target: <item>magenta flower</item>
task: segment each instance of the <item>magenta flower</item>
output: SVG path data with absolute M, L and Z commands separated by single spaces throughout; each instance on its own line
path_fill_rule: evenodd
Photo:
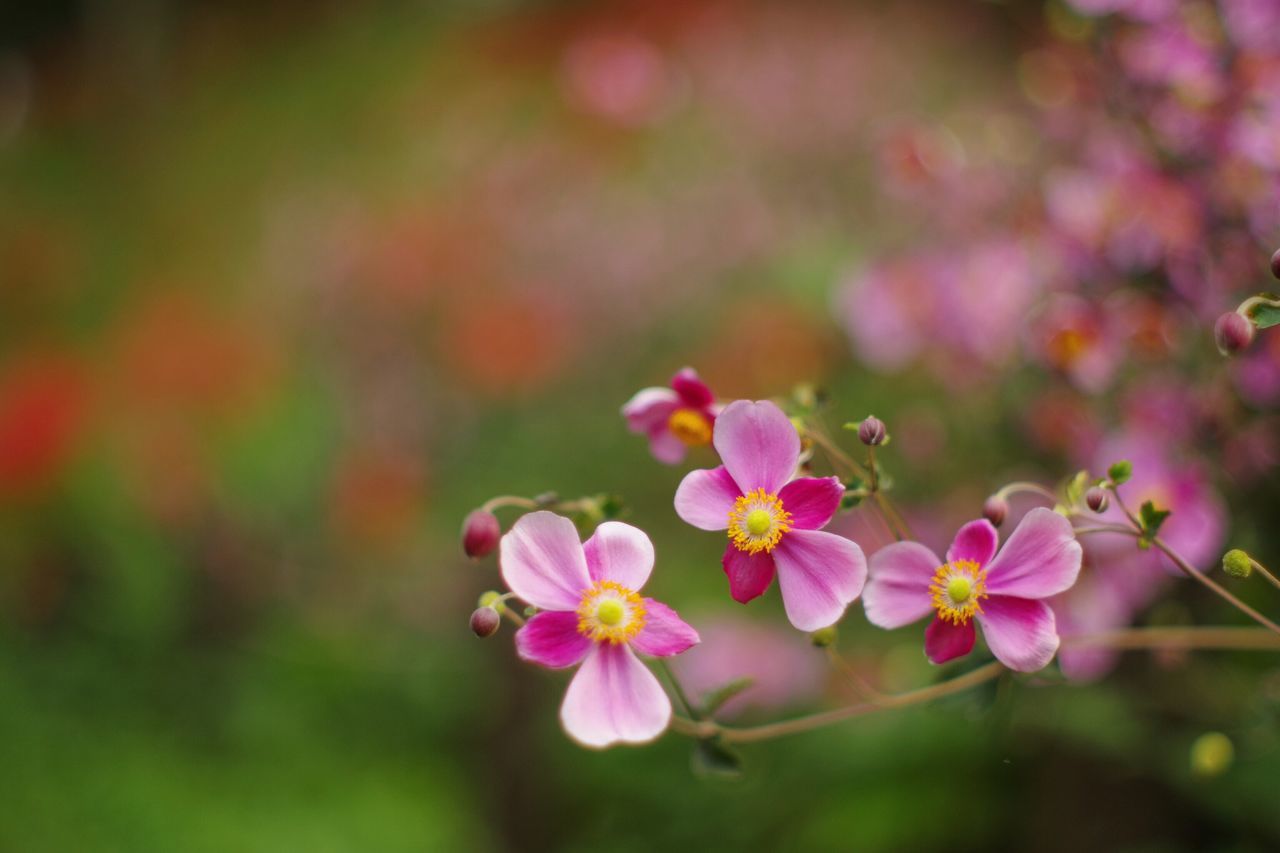
M 800 438 L 790 420 L 774 403 L 739 400 L 726 407 L 715 426 L 714 445 L 724 464 L 714 469 L 690 471 L 677 489 L 674 504 L 682 520 L 703 530 L 727 530 L 730 540 L 722 560 L 733 598 L 743 604 L 764 593 L 776 573 L 788 619 L 799 630 L 812 631 L 835 623 L 861 592 L 866 578 L 866 560 L 858 544 L 835 534 L 820 531 L 837 511 L 845 489 L 837 477 L 791 479 L 799 464 Z
M 884 547 L 872 557 L 864 605 L 869 622 L 888 630 L 909 624 L 935 610 L 935 616 L 925 633 L 925 651 L 931 662 L 939 664 L 970 653 L 975 641 L 974 620 L 981 624 L 989 649 L 1005 666 L 1018 671 L 1035 671 L 1049 664 L 1060 644 L 1053 610 L 1042 600 L 1072 587 L 1081 568 L 1082 550 L 1067 519 L 1045 508 L 1030 510 L 997 554 L 997 530 L 985 519 L 967 523 L 957 533 L 944 562 L 930 550 L 917 542 L 900 542 Z
M 645 532 L 621 522 L 603 522 L 591 538 L 582 544 L 571 520 L 542 510 L 521 517 L 500 543 L 500 563 L 503 579 L 518 597 L 542 610 L 516 633 L 517 652 L 522 659 L 554 669 L 583 664 L 569 684 L 559 715 L 567 734 L 583 745 L 600 748 L 619 742 L 644 743 L 664 732 L 672 715 L 670 700 L 651 671 L 633 653 L 664 657 L 679 654 L 699 641 L 697 633 L 668 606 L 638 594 L 653 568 L 655 551 Z
M 635 394 L 621 409 L 632 432 L 648 435 L 652 455 L 660 461 L 669 464 L 677 464 L 684 459 L 687 448 L 708 445 L 711 441 L 718 408 L 712 392 L 692 368 L 685 367 L 674 375 L 669 388 L 653 387 L 643 389 Z

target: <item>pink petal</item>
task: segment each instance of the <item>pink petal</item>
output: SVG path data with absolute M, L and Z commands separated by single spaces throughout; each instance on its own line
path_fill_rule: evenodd
M 1074 584 L 1079 573 L 1082 560 L 1082 548 L 1075 538 L 1071 524 L 1066 518 L 1042 506 L 1028 512 L 987 568 L 986 589 L 989 594 L 1014 596 L 1033 599 L 1045 598 L 1064 591 Z
M 763 488 L 767 493 L 776 494 L 791 477 L 797 466 L 800 449 L 799 437 L 794 426 L 784 413 L 772 402 L 739 400 L 729 405 L 718 418 L 713 435 L 713 443 L 731 477 L 744 492 Z
M 921 619 L 933 609 L 929 588 L 932 578 L 942 562 L 930 549 L 916 542 L 898 542 L 883 547 L 870 558 L 869 577 L 863 599 L 866 616 L 871 623 L 885 629 L 894 629 Z
M 500 542 L 499 561 L 502 576 L 507 585 L 519 598 L 542 609 L 551 610 L 576 610 L 583 592 L 591 583 L 583 550 L 574 524 L 568 519 L 547 511 L 538 511 L 522 516 Z
M 994 526 L 984 518 L 965 524 L 957 533 L 947 553 L 947 562 L 967 560 L 977 563 L 979 567 L 988 566 L 996 552 L 998 544 L 998 535 Z
M 644 601 L 645 611 L 645 624 L 639 633 L 632 639 L 631 644 L 634 649 L 650 656 L 663 657 L 680 654 L 698 642 L 700 638 L 696 631 L 681 619 L 676 612 L 664 604 L 647 597 Z
M 784 509 L 792 515 L 792 527 L 799 529 L 817 529 L 826 525 L 838 509 L 844 494 L 844 486 L 836 476 L 822 478 L 798 478 L 786 484 L 778 494 Z
M 652 740 L 665 731 L 671 716 L 670 700 L 651 671 L 637 659 L 627 645 L 595 644 L 569 685 L 560 710 L 561 721 L 569 736 L 584 746 L 602 748 L 619 742 L 642 743 Z
M 584 543 L 583 548 L 590 576 L 593 581 L 613 581 L 633 591 L 640 589 L 648 579 L 654 565 L 655 557 L 653 544 L 644 532 L 631 525 L 615 521 L 606 521 L 598 526 L 593 535 Z
M 722 466 L 713 469 L 695 470 L 686 475 L 675 492 L 674 504 L 677 514 L 688 524 L 704 530 L 725 530 L 728 526 L 728 516 L 736 500 L 742 493 L 726 469 Z
M 867 575 L 866 560 L 860 547 L 850 540 L 832 533 L 808 530 L 792 530 L 784 535 L 772 552 L 777 568 L 778 579 L 786 613 L 793 626 L 802 631 L 811 631 L 831 625 L 839 620 L 847 607 L 862 591 Z
M 975 640 L 975 631 L 972 621 L 962 625 L 958 625 L 935 618 L 925 630 L 925 652 L 931 663 L 940 664 L 967 655 L 973 648 Z
M 651 455 L 658 461 L 671 465 L 680 463 L 685 457 L 687 450 L 687 446 L 669 430 L 665 423 L 654 427 L 649 434 L 649 443 Z
M 678 394 L 669 388 L 650 387 L 637 392 L 622 408 L 622 414 L 627 419 L 629 430 L 639 433 L 649 433 L 655 426 L 665 424 L 671 415 L 680 404 Z
M 740 550 L 731 543 L 727 547 L 722 560 L 722 566 L 729 580 L 731 595 L 736 601 L 744 604 L 761 595 L 769 586 L 775 574 L 775 564 L 772 554 L 762 551 L 753 555 Z
M 1027 672 L 1039 670 L 1051 661 L 1059 645 L 1059 641 L 1053 611 L 1046 602 L 993 594 L 981 601 L 982 610 L 975 618 L 981 624 L 986 642 L 994 656 L 1012 670 Z
M 701 380 L 696 372 L 691 368 L 686 367 L 676 373 L 671 382 L 671 386 L 685 406 L 697 409 L 703 409 L 709 407 L 714 401 L 714 396 L 710 388 Z
M 591 641 L 577 630 L 578 618 L 577 613 L 566 611 L 543 611 L 532 617 L 515 635 L 517 653 L 521 659 L 550 668 L 562 668 L 572 666 L 582 661 L 591 647 Z

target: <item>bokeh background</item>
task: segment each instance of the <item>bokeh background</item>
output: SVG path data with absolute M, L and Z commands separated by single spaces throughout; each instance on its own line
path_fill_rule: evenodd
M 727 714 L 765 720 L 849 698 L 804 638 L 786 628 L 775 592 L 745 608 L 730 602 L 718 563 L 721 542 L 677 522 L 670 497 L 684 469 L 657 464 L 617 411 L 634 391 L 693 364 L 723 397 L 789 395 L 800 382 L 825 391 L 831 428 L 875 412 L 894 436 L 883 458 L 916 529 L 935 548 L 1001 484 L 1022 475 L 1047 482 L 1130 455 L 1144 479 L 1134 487 L 1175 511 L 1168 532 L 1206 570 L 1229 543 L 1280 559 L 1275 530 L 1280 336 L 1264 334 L 1244 358 L 1226 363 L 1213 348 L 1212 318 L 1267 285 L 1266 260 L 1280 242 L 1280 4 L 1274 0 L 978 2 L 448 0 L 360 4 L 64 1 L 6 5 L 0 16 L 0 849 L 17 851 L 988 850 L 1263 850 L 1280 848 L 1280 669 L 1268 654 L 1147 655 L 1085 661 L 938 704 L 749 748 L 741 779 L 704 778 L 690 770 L 690 742 L 673 735 L 645 749 L 579 750 L 555 723 L 565 677 L 516 662 L 509 628 L 482 642 L 466 626 L 477 595 L 500 584 L 494 560 L 466 561 L 457 540 L 462 516 L 493 494 L 617 494 L 658 545 L 652 594 L 680 609 L 708 641 L 681 665 L 701 688 L 753 673 L 760 681 Z M 1092 549 L 1081 591 L 1058 614 L 1076 626 L 1241 622 L 1134 549 Z M 854 606 L 842 629 L 842 649 L 866 676 L 891 689 L 930 682 L 917 631 L 877 632 Z M 1194 773 L 1189 748 L 1207 730 L 1229 735 L 1237 756 L 1225 771 Z M 885 533 L 856 509 L 842 527 L 871 552 Z M 1280 609 L 1274 590 L 1239 582 L 1231 588 L 1266 613 Z

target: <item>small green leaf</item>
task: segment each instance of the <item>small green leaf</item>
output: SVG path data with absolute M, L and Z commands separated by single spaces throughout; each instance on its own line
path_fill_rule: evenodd
M 726 745 L 718 738 L 699 740 L 692 753 L 691 764 L 694 774 L 706 778 L 736 779 L 741 777 L 743 770 L 743 762 L 740 754 Z
M 1080 470 L 1065 484 L 1064 491 L 1067 505 L 1073 507 L 1077 505 L 1082 501 L 1084 493 L 1088 487 L 1089 475 L 1087 470 Z
M 1131 478 L 1133 469 L 1132 463 L 1127 460 L 1121 460 L 1112 464 L 1108 469 L 1108 475 L 1111 481 L 1117 485 L 1123 484 Z
M 728 701 L 750 687 L 755 683 L 755 679 L 751 677 L 741 677 L 727 683 L 707 694 L 703 699 L 702 708 L 703 716 L 710 716 L 714 714 Z
M 1157 509 L 1152 501 L 1146 501 L 1141 505 L 1139 513 L 1139 520 L 1142 527 L 1142 534 L 1139 540 L 1139 547 L 1147 549 L 1158 534 L 1159 530 L 1167 518 L 1171 515 L 1171 511 Z
M 1247 312 L 1249 318 L 1258 329 L 1265 329 L 1273 326 L 1280 325 L 1280 304 L 1269 304 L 1261 302 L 1250 307 Z M 1276 303 L 1280 303 L 1280 297 L 1267 293 L 1261 293 L 1258 298 L 1266 299 Z

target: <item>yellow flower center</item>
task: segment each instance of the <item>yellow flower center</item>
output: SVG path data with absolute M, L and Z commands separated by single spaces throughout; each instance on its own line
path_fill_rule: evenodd
M 792 515 L 786 511 L 777 495 L 766 493 L 762 488 L 738 497 L 728 516 L 728 534 L 735 547 L 742 551 L 753 554 L 763 551 L 769 552 L 777 545 L 783 534 L 791 529 Z
M 980 601 L 987 596 L 985 589 L 985 573 L 975 561 L 959 560 L 944 564 L 937 569 L 930 586 L 930 594 L 939 619 L 958 625 L 965 625 L 981 610 Z
M 610 581 L 598 581 L 584 593 L 577 610 L 579 632 L 593 641 L 617 644 L 628 642 L 643 628 L 646 620 L 646 613 L 642 598 L 635 592 L 617 583 Z
M 693 409 L 681 408 L 674 411 L 670 416 L 667 424 L 669 431 L 688 447 L 707 445 L 712 439 L 712 424 L 703 413 Z

